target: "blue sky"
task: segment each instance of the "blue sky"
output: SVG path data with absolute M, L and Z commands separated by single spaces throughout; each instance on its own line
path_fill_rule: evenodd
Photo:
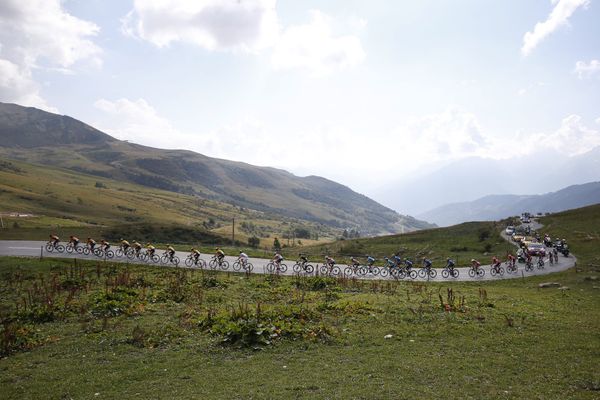
M 121 139 L 164 148 L 183 148 L 218 157 L 283 168 L 299 175 L 316 174 L 341 182 L 363 193 L 424 168 L 470 156 L 505 158 L 553 148 L 574 156 L 600 144 L 600 6 L 598 0 L 506 1 L 335 1 L 215 0 L 175 1 L 165 0 L 111 1 L 4 0 L 0 6 L 0 101 L 36 106 L 78 118 Z

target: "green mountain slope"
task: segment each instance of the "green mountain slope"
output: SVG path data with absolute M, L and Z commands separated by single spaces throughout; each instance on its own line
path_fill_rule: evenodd
M 359 230 L 363 235 L 387 234 L 427 228 L 432 225 L 408 216 L 403 216 L 344 186 L 320 177 L 298 177 L 283 170 L 212 158 L 191 151 L 158 149 L 118 140 L 70 117 L 60 116 L 35 109 L 0 103 L 0 156 L 32 163 L 56 166 L 83 173 L 168 191 L 191 195 L 285 217 L 299 219 L 338 229 L 351 228 Z

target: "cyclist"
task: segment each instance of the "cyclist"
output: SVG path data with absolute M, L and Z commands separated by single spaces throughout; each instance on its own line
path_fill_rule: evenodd
M 200 251 L 195 248 L 191 248 L 190 251 L 195 263 L 197 263 L 201 254 Z
M 393 256 L 393 260 L 397 267 L 400 267 L 402 263 L 402 259 L 399 255 L 399 253 L 397 253 Z
M 481 266 L 481 263 L 478 261 L 474 259 L 471 259 L 471 262 L 472 268 L 475 270 L 476 274 Z
M 422 260 L 422 265 L 424 269 L 430 270 L 432 266 L 432 261 L 428 259 L 425 257 L 423 257 Z
M 413 266 L 413 262 L 409 259 L 407 257 L 404 261 L 405 267 L 406 267 L 406 271 L 409 272 L 411 271 Z
M 360 262 L 355 257 L 351 257 L 351 263 L 353 267 L 357 267 L 360 266 Z
M 508 253 L 507 257 L 508 259 L 509 265 L 512 267 L 514 267 L 516 263 L 516 259 L 515 256 L 512 255 L 512 253 Z
M 299 260 L 303 267 L 306 263 L 308 263 L 308 259 L 307 258 L 304 254 L 300 253 L 299 256 Z
M 492 259 L 492 265 L 494 268 L 498 268 L 501 264 L 501 262 L 497 256 L 494 256 Z
M 446 268 L 447 269 L 451 271 L 453 271 L 455 267 L 455 261 L 448 257 L 447 259 L 447 263 Z
M 103 251 L 107 251 L 110 247 L 111 246 L 109 242 L 103 239 L 102 238 L 101 243 L 102 247 L 101 247 Z
M 172 261 L 175 254 L 175 249 L 169 244 L 168 243 L 166 250 L 167 255 L 169 256 L 169 260 Z
M 121 238 L 120 240 L 121 244 L 121 248 L 124 254 L 125 253 L 126 253 L 128 249 L 129 248 L 131 247 L 129 242 L 128 241 Z
M 76 236 L 71 235 L 68 242 L 72 244 L 74 248 L 78 248 L 77 247 L 80 241 L 79 238 L 75 237 Z
M 335 261 L 332 257 L 328 256 L 326 256 L 325 259 L 325 264 L 330 267 L 330 268 L 334 266 L 335 262 Z
M 367 261 L 368 267 L 372 267 L 375 261 L 375 258 L 371 257 L 373 256 L 368 255 L 367 257 Z
M 284 257 L 280 254 L 277 252 L 273 254 L 275 255 L 274 256 L 272 261 L 277 265 L 277 268 L 279 268 L 281 262 L 283 261 Z
M 88 237 L 86 242 L 92 252 L 94 249 L 96 244 L 95 240 L 89 237 Z
M 139 242 L 135 241 L 133 243 L 133 247 L 135 251 L 136 255 L 140 255 L 139 254 L 142 248 L 142 246 Z
M 248 262 L 248 256 L 245 252 L 241 251 L 239 253 L 238 260 L 242 266 L 243 267 L 245 268 Z
M 218 259 L 219 265 L 221 264 L 225 256 L 225 253 L 218 247 L 216 247 L 215 250 L 216 251 L 215 254 L 216 258 Z
M 48 236 L 50 237 L 49 244 L 50 242 L 53 246 L 57 246 L 60 241 L 59 237 L 56 234 L 52 234 Z
M 150 243 L 146 243 L 146 247 L 147 253 L 151 256 L 153 256 L 154 255 L 156 250 L 155 246 L 154 246 Z

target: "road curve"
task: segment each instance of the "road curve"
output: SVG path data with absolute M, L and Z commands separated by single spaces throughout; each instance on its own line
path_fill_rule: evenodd
M 513 274 L 509 274 L 505 272 L 502 276 L 497 275 L 493 277 L 490 273 L 491 265 L 481 266 L 485 271 L 485 277 L 471 277 L 468 275 L 469 267 L 464 267 L 458 268 L 460 274 L 458 278 L 442 278 L 441 274 L 442 268 L 436 268 L 438 275 L 434 278 L 416 278 L 415 281 L 434 281 L 438 282 L 447 281 L 492 281 L 506 279 L 512 279 L 532 276 L 543 275 L 566 270 L 572 267 L 576 264 L 576 257 L 572 255 L 565 257 L 559 254 L 559 261 L 551 265 L 546 261 L 545 266 L 542 270 L 534 267 L 533 271 L 528 272 L 524 270 L 524 265 L 517 263 L 519 269 L 517 273 Z M 64 253 L 53 253 L 47 252 L 44 248 L 45 242 L 39 241 L 0 241 L 0 256 L 41 257 L 68 258 L 76 258 L 92 260 L 99 260 L 99 258 L 93 255 L 72 254 Z M 254 266 L 253 273 L 265 273 L 266 264 L 271 261 L 267 259 L 251 258 L 249 260 Z M 115 258 L 108 261 L 113 262 L 140 264 L 146 264 L 138 260 L 129 260 L 125 258 Z M 284 275 L 293 275 L 292 266 L 295 262 L 291 260 L 284 260 L 288 267 L 287 271 Z M 184 267 L 183 262 L 189 253 L 177 252 L 177 256 L 182 260 L 180 267 Z M 237 257 L 230 256 L 226 256 L 226 260 L 231 264 L 236 261 Z M 368 276 L 357 278 L 361 279 L 394 279 Z M 315 270 L 318 270 L 322 263 L 310 263 L 315 266 Z M 211 256 L 203 255 L 202 258 L 207 261 Z M 343 265 L 339 265 L 342 271 L 347 266 Z M 162 264 L 147 264 L 160 266 Z M 162 254 L 162 252 L 157 251 L 157 254 Z M 408 278 L 404 279 L 408 281 L 412 279 Z M 535 227 L 538 229 L 539 225 Z

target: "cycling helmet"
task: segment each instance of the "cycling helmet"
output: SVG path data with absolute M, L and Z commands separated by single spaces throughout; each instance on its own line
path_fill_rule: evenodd
M 475 259 L 471 259 L 471 262 L 475 262 L 476 260 Z

